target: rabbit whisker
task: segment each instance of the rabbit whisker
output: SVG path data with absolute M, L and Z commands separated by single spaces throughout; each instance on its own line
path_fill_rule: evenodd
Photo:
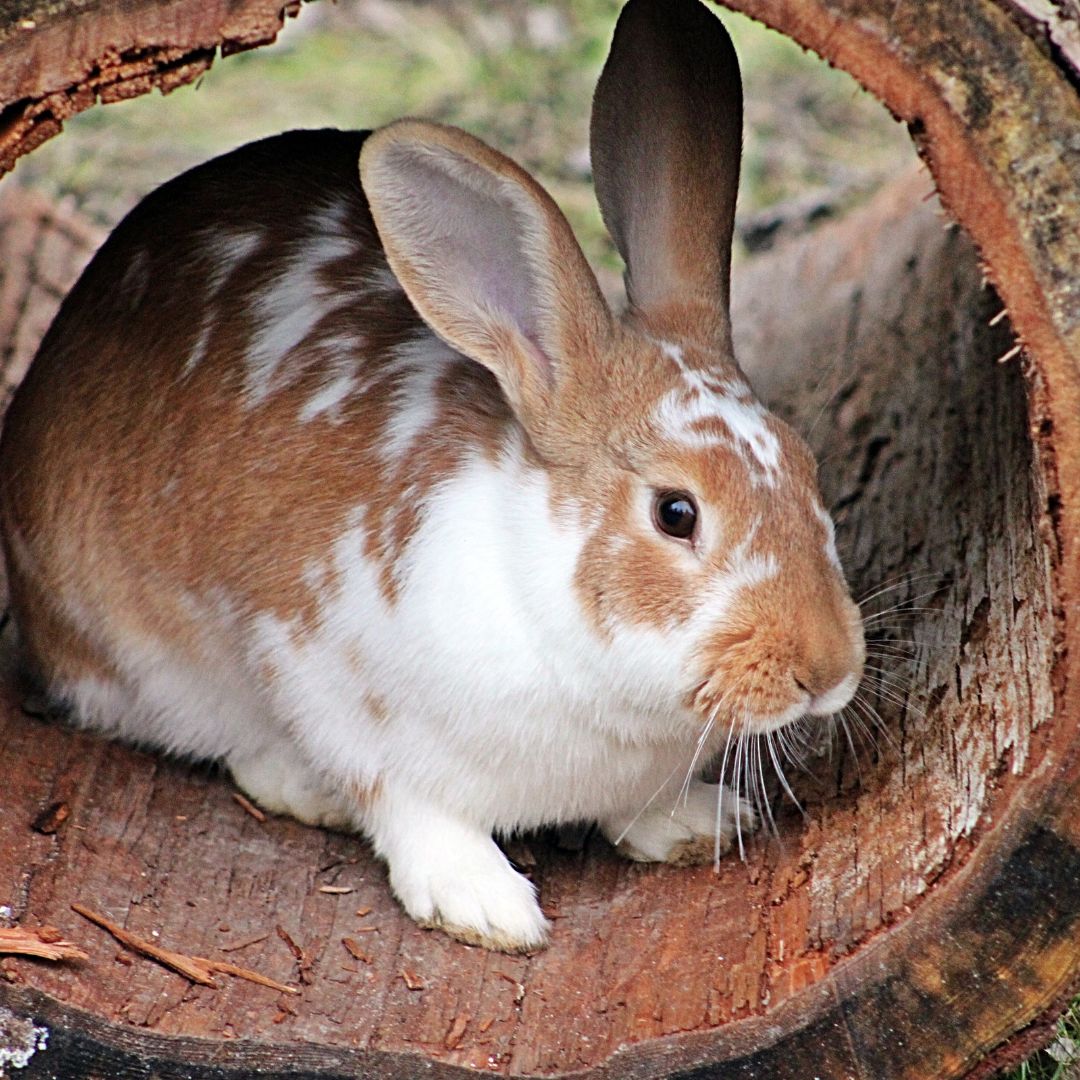
M 805 817 L 806 813 L 791 787 L 783 768 L 781 757 L 785 758 L 790 762 L 790 758 L 779 739 L 774 740 L 773 735 L 780 733 L 766 732 L 765 736 L 766 744 L 772 765 L 784 792 L 803 816 Z M 780 753 L 778 756 L 777 749 L 778 744 L 780 748 Z
M 865 593 L 854 602 L 861 607 L 880 596 L 900 589 L 917 581 L 940 576 L 935 572 L 926 572 L 918 574 L 903 574 L 894 576 Z

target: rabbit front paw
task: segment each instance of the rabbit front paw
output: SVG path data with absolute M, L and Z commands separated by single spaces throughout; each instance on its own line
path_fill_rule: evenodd
M 391 885 L 407 912 L 422 926 L 441 929 L 461 942 L 510 953 L 527 952 L 546 945 L 549 925 L 540 910 L 532 884 L 511 868 L 492 840 L 485 838 L 467 849 L 444 850 L 401 873 L 391 867 Z
M 737 835 L 752 832 L 758 825 L 757 816 L 749 802 L 736 796 L 725 784 L 721 793 L 717 785 L 694 780 L 683 797 L 680 793 L 673 808 L 670 799 L 656 801 L 639 814 L 610 818 L 601 822 L 601 830 L 624 857 L 643 862 L 662 862 L 682 866 L 711 862 L 718 850 L 720 854 L 728 851 Z
M 393 817 L 385 812 L 373 830 L 378 848 L 388 862 L 391 888 L 409 915 L 421 926 L 440 929 L 464 943 L 510 953 L 523 953 L 545 946 L 550 928 L 538 905 L 534 887 L 526 878 L 514 871 L 490 835 L 427 807 L 411 807 L 404 814 L 400 805 Z

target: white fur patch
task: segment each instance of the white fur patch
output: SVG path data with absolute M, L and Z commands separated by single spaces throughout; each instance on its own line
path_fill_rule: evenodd
M 203 234 L 202 253 L 212 266 L 207 277 L 207 300 L 214 300 L 239 266 L 250 258 L 265 240 L 259 231 L 242 231 L 225 229 Z
M 827 559 L 843 577 L 843 568 L 837 550 L 835 540 L 835 527 L 832 517 L 820 506 L 815 498 L 813 502 L 814 512 L 825 528 L 826 532 L 826 540 L 824 549 Z
M 211 264 L 206 278 L 205 307 L 200 324 L 200 331 L 193 348 L 182 368 L 181 378 L 188 376 L 205 360 L 209 342 L 217 316 L 216 302 L 221 291 L 240 265 L 249 259 L 263 243 L 262 234 L 256 231 L 226 230 L 204 233 L 200 253 Z
M 222 597 L 205 598 L 181 597 L 202 637 L 195 652 L 178 650 L 162 641 L 90 614 L 90 607 L 66 595 L 61 603 L 66 619 L 96 648 L 120 677 L 113 679 L 87 677 L 50 686 L 49 693 L 72 703 L 79 721 L 124 738 L 196 758 L 215 758 L 227 755 L 240 746 L 250 753 L 275 734 L 274 722 L 266 717 L 258 687 L 250 680 L 237 678 L 238 662 L 235 606 Z M 95 601 L 94 611 L 107 610 L 107 606 Z
M 683 445 L 703 451 L 720 445 L 735 451 L 746 460 L 754 482 L 774 487 L 778 478 L 781 457 L 779 440 L 768 424 L 768 412 L 753 396 L 746 385 L 732 378 L 721 378 L 710 372 L 687 367 L 678 346 L 663 342 L 661 349 L 679 368 L 685 386 L 672 390 L 661 399 L 654 418 L 658 427 L 666 436 Z M 729 432 L 729 437 L 719 437 L 702 426 L 708 420 L 719 420 Z
M 691 640 L 646 629 L 620 628 L 606 641 L 590 630 L 575 594 L 574 577 L 585 534 L 573 520 L 554 522 L 546 476 L 523 464 L 520 452 L 510 447 L 501 463 L 477 456 L 435 489 L 419 531 L 394 568 L 400 586 L 393 604 L 382 596 L 377 566 L 365 554 L 368 542 L 360 506 L 332 549 L 332 572 L 321 585 L 317 573 L 308 580 L 322 595 L 316 627 L 259 615 L 249 638 L 250 669 L 274 668 L 273 712 L 285 717 L 316 766 L 361 783 L 415 793 L 486 830 L 582 819 L 640 803 L 673 768 L 687 766 L 693 751 L 694 721 L 678 707 Z M 373 696 L 391 716 L 382 720 L 367 710 Z
M 256 299 L 253 306 L 256 326 L 245 360 L 245 397 L 248 408 L 257 406 L 290 381 L 290 373 L 281 371 L 285 360 L 312 332 L 329 313 L 354 299 L 351 292 L 325 280 L 322 273 L 328 265 L 347 258 L 357 250 L 355 239 L 343 233 L 347 206 L 342 203 L 316 210 L 309 217 L 310 234 L 305 240 L 303 248 Z
M 199 335 L 191 352 L 185 361 L 181 371 L 181 378 L 188 376 L 206 359 L 210 338 L 212 334 L 215 316 L 212 311 L 204 315 Z
M 437 419 L 439 403 L 436 394 L 436 387 L 451 365 L 461 361 L 460 354 L 429 333 L 396 349 L 395 366 L 406 369 L 394 394 L 380 450 L 380 458 L 389 463 L 399 462 L 406 454 L 412 445 Z
M 319 368 L 319 387 L 299 409 L 298 418 L 303 424 L 318 418 L 326 418 L 332 423 L 340 422 L 342 405 L 355 394 L 363 391 L 367 384 L 361 377 L 365 361 L 365 338 L 361 333 L 355 333 L 320 341 L 315 352 L 315 360 Z
M 851 673 L 830 690 L 814 699 L 807 711 L 810 715 L 823 716 L 835 714 L 845 707 L 855 694 L 861 678 L 861 673 Z
M 701 590 L 691 624 L 696 633 L 706 632 L 721 625 L 734 606 L 737 598 L 744 590 L 773 579 L 779 574 L 780 568 L 779 562 L 773 554 L 761 555 L 749 553 L 749 533 L 727 559 L 721 572 L 713 575 Z
M 328 413 L 333 420 L 337 420 L 339 416 L 338 407 L 356 390 L 357 380 L 355 373 L 347 371 L 335 374 L 325 382 L 315 394 L 301 407 L 298 417 L 301 422 L 304 423 Z

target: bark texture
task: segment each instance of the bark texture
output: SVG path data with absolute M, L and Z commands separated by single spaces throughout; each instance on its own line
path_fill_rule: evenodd
M 0 176 L 11 169 L 17 159 L 59 132 L 65 120 L 99 101 L 107 103 L 137 96 L 156 88 L 164 93 L 195 80 L 209 68 L 219 49 L 223 56 L 274 41 L 286 15 L 298 11 L 300 0 L 146 0 L 120 4 L 102 0 L 13 0 L 0 6 Z
M 628 866 L 596 839 L 569 848 L 553 836 L 530 838 L 514 856 L 531 870 L 556 927 L 552 948 L 529 959 L 495 956 L 451 942 L 402 919 L 365 844 L 275 818 L 261 824 L 235 803 L 222 779 L 25 716 L 9 687 L 0 708 L 0 740 L 11 779 L 0 799 L 0 899 L 22 925 L 50 924 L 91 953 L 86 963 L 58 967 L 27 959 L 4 960 L 0 1004 L 51 1032 L 23 1075 L 392 1077 L 473 1075 L 643 1077 L 983 1077 L 1039 1040 L 1080 974 L 1080 857 L 1076 605 L 1080 592 L 1080 303 L 1080 108 L 1062 26 L 1069 9 L 993 0 L 734 0 L 857 77 L 909 123 L 958 230 L 936 208 L 927 174 L 901 178 L 860 212 L 736 268 L 734 316 L 742 358 L 759 390 L 812 439 L 857 594 L 895 585 L 866 604 L 882 683 L 866 690 L 886 732 L 858 752 L 842 737 L 812 750 L 794 786 L 806 814 L 779 798 L 776 835 L 713 871 Z M 0 211 L 0 338 L 10 385 L 94 235 L 79 223 L 7 190 Z M 276 19 L 239 0 L 228 15 L 211 5 L 165 0 L 104 9 L 66 4 L 45 13 L 65 64 L 107 46 L 130 57 L 131 27 L 157 21 L 153 48 L 208 49 L 223 39 L 252 42 Z M 93 64 L 40 82 L 40 58 L 1 87 L 0 153 L 22 151 L 52 131 L 45 100 L 90 103 Z M 235 980 L 204 988 L 134 956 L 69 910 L 83 902 L 139 936 L 191 956 L 229 960 L 301 989 L 299 1000 Z M 0 72 L 27 40 L 0 27 Z M 171 60 L 150 52 L 145 84 L 169 79 Z

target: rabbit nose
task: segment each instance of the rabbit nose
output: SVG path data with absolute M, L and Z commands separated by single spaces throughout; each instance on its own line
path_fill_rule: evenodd
M 796 684 L 811 697 L 806 711 L 813 715 L 828 715 L 844 707 L 851 699 L 862 677 L 865 650 L 858 615 L 850 601 L 846 601 L 841 611 L 813 616 L 804 620 L 801 629 L 802 646 L 793 665 L 791 674 Z

